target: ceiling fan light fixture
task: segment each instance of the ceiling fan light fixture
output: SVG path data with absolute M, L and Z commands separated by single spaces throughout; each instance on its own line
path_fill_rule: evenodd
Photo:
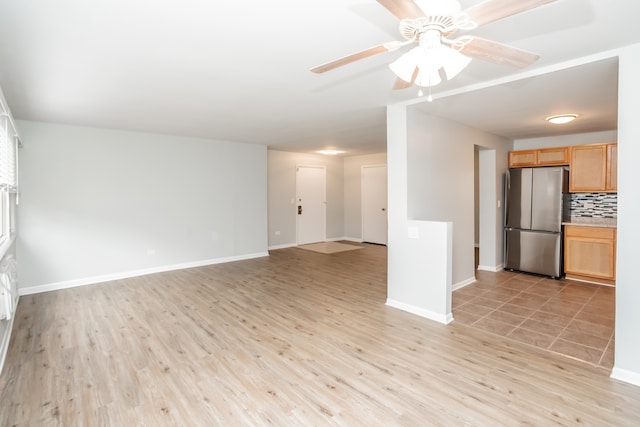
M 572 113 L 570 114 L 563 114 L 550 116 L 546 118 L 546 122 L 547 121 L 553 124 L 565 124 L 570 122 L 574 120 L 578 117 L 578 114 L 574 114 Z
M 442 62 L 442 66 L 446 74 L 447 80 L 451 80 L 467 67 L 471 61 L 471 58 L 464 55 L 457 51 L 453 49 L 442 45 L 441 48 Z
M 414 48 L 404 54 L 388 66 L 396 76 L 409 83 L 414 82 L 417 86 L 428 87 L 434 86 L 442 82 L 441 71 L 442 69 L 448 81 L 456 76 L 471 62 L 471 58 L 464 55 L 456 50 L 441 44 L 426 46 L 422 45 Z M 414 74 L 417 67 L 418 71 L 414 81 Z
M 430 69 L 419 69 L 419 71 L 414 82 L 417 86 L 426 87 L 430 87 L 438 85 L 442 81 L 438 70 Z
M 401 56 L 395 61 L 388 66 L 395 75 L 406 82 L 410 83 L 412 82 L 414 73 L 417 66 L 417 56 L 419 53 L 420 47 L 414 47 L 414 48 L 405 53 Z

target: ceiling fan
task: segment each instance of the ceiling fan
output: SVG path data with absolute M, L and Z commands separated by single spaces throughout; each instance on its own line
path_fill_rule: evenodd
M 504 18 L 536 8 L 557 0 L 487 0 L 463 10 L 457 0 L 376 0 L 400 20 L 399 30 L 405 41 L 394 41 L 381 44 L 318 66 L 310 70 L 315 73 L 322 73 L 353 62 L 382 53 L 389 52 L 417 43 L 417 45 L 389 65 L 397 77 L 393 89 L 402 89 L 415 85 L 425 87 L 435 86 L 443 80 L 450 80 L 466 67 L 473 58 L 517 68 L 524 68 L 539 59 L 538 55 L 524 50 L 486 39 L 470 35 L 451 38 L 457 31 L 468 31 Z

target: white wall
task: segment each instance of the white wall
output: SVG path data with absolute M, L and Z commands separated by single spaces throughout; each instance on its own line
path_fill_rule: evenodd
M 514 140 L 514 150 L 521 150 L 543 148 L 548 148 L 577 145 L 608 142 L 612 142 L 617 140 L 617 130 L 612 130 L 608 131 L 586 133 L 562 135 L 558 136 L 521 139 Z
M 640 122 L 637 115 L 640 110 L 640 79 L 640 43 L 624 49 L 620 55 L 619 70 L 618 130 L 618 203 L 617 232 L 616 301 L 615 360 L 612 376 L 640 385 L 640 335 L 637 330 L 640 325 L 640 287 L 638 283 L 638 244 L 640 237 L 640 195 L 638 184 L 640 180 L 640 171 L 637 166 L 640 155 Z
M 387 165 L 386 153 L 379 153 L 379 154 L 345 157 L 344 160 L 344 234 L 347 239 L 357 241 L 361 241 L 362 237 L 361 186 L 362 182 L 362 166 L 369 165 Z
M 174 268 L 267 255 L 267 225 L 266 150 L 264 146 L 181 137 L 20 121 L 18 125 L 24 146 L 20 153 L 20 207 L 18 217 L 20 232 L 17 242 L 20 283 L 24 294 Z
M 335 240 L 344 238 L 344 191 L 343 187 L 344 175 L 343 159 L 339 157 L 269 150 L 267 154 L 268 166 L 268 236 L 269 248 L 276 248 L 296 245 L 296 166 L 313 166 L 320 165 L 326 167 L 326 193 L 327 197 L 326 216 L 326 234 L 327 240 Z
M 474 184 L 475 180 L 474 167 L 474 146 L 492 149 L 480 154 L 493 156 L 496 160 L 491 164 L 491 170 L 481 173 L 480 204 L 481 213 L 486 211 L 482 206 L 489 206 L 490 217 L 482 216 L 480 225 L 481 253 L 485 250 L 495 253 L 482 238 L 482 228 L 489 227 L 494 246 L 500 246 L 502 231 L 500 224 L 500 210 L 497 206 L 497 199 L 501 197 L 501 189 L 502 175 L 506 167 L 507 152 L 511 149 L 511 141 L 505 138 L 489 134 L 452 121 L 425 114 L 413 108 L 408 111 L 408 171 L 408 215 L 410 219 L 437 221 L 451 221 L 453 225 L 453 274 L 452 278 L 454 287 L 473 281 L 475 277 L 474 260 Z M 487 175 L 494 178 L 490 181 L 482 185 L 482 177 Z M 481 169 L 485 163 L 481 157 L 479 162 Z
M 494 255 L 500 252 L 496 244 L 502 241 L 501 208 L 497 208 L 497 199 L 507 161 L 507 153 L 512 147 L 511 141 L 470 128 L 451 121 L 427 115 L 402 104 L 387 106 L 388 209 L 389 223 L 387 304 L 443 323 L 451 322 L 451 292 L 454 284 L 474 280 L 474 151 L 476 146 L 485 148 L 479 154 L 480 173 L 479 195 L 491 199 L 480 203 L 480 246 L 486 241 L 495 246 L 486 250 Z M 485 237 L 488 232 L 492 238 Z

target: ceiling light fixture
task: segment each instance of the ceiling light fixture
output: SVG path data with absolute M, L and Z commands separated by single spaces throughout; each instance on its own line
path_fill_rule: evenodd
M 431 87 L 441 83 L 442 79 L 451 80 L 457 75 L 471 62 L 471 58 L 460 53 L 458 49 L 463 47 L 466 41 L 458 42 L 453 48 L 442 43 L 447 41 L 442 35 L 442 30 L 436 23 L 419 34 L 419 46 L 413 48 L 389 65 L 394 74 L 407 83 L 412 83 L 422 87 Z
M 335 156 L 336 155 L 345 153 L 343 152 L 345 151 L 336 150 L 321 150 L 317 151 L 317 153 L 325 155 Z
M 553 124 L 565 124 L 570 122 L 574 120 L 578 117 L 578 114 L 559 114 L 561 115 L 556 115 L 550 116 L 546 118 L 547 121 Z

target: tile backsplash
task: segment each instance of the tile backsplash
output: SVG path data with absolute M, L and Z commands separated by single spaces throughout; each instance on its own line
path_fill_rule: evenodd
M 604 218 L 617 218 L 617 193 L 571 193 L 571 217 L 577 217 Z

